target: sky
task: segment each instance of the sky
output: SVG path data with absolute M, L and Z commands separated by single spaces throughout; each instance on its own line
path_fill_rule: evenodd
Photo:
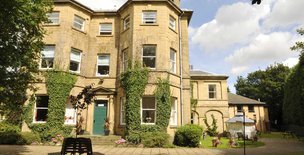
M 194 69 L 205 71 L 216 74 L 223 74 L 229 76 L 228 81 L 229 90 L 235 92 L 234 85 L 238 76 L 247 76 L 248 73 L 258 70 L 264 70 L 268 66 L 277 63 L 282 63 L 291 67 L 295 65 L 298 61 L 298 57 L 299 53 L 295 51 L 291 51 L 290 48 L 296 41 L 303 41 L 303 37 L 297 34 L 296 30 L 301 27 L 304 27 L 304 14 L 302 10 L 304 5 L 304 0 L 263 0 L 260 5 L 251 5 L 251 0 L 181 0 L 181 8 L 195 11 L 194 12 L 188 29 L 189 33 L 189 45 L 190 63 Z M 110 10 L 117 9 L 127 0 L 111 0 L 107 1 L 97 0 L 77 0 L 95 10 Z

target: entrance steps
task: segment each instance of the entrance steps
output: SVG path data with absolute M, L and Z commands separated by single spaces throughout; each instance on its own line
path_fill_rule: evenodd
M 110 145 L 114 146 L 115 145 L 115 141 L 119 140 L 120 138 L 121 140 L 121 136 L 115 135 L 103 136 L 105 135 L 79 135 L 78 137 L 90 138 L 92 142 L 93 147 L 95 145 Z

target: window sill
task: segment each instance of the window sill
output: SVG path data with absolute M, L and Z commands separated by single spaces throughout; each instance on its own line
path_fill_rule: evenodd
M 80 71 L 75 71 L 69 70 L 70 73 L 76 74 L 80 74 Z
M 86 34 L 86 32 L 77 28 L 76 28 L 72 26 L 72 29 L 82 33 L 85 34 Z
M 127 28 L 123 30 L 122 30 L 121 34 L 129 30 L 131 28 L 129 27 Z
M 170 27 L 169 28 L 170 30 L 177 34 L 178 34 L 176 30 L 175 30 Z
M 39 68 L 39 70 L 43 71 L 52 70 L 54 69 L 52 68 Z
M 43 121 L 33 121 L 34 124 L 45 124 L 46 122 L 47 121 L 41 122 Z
M 109 77 L 109 74 L 105 75 L 96 75 L 96 77 Z
M 169 125 L 170 129 L 174 129 L 179 127 L 176 125 L 171 125 L 170 126 Z
M 106 35 L 108 34 L 101 34 L 103 35 L 98 35 L 95 37 L 113 37 L 113 35 L 112 34 Z
M 43 26 L 49 27 L 56 26 L 56 27 L 60 26 L 60 23 L 44 23 Z
M 152 24 L 146 23 L 148 24 L 143 23 L 139 25 L 142 26 L 159 26 L 159 24 L 155 23 L 150 23 Z
M 141 125 L 155 125 L 155 123 L 145 123 L 141 122 Z
M 64 123 L 64 125 L 69 126 L 73 126 L 77 124 L 75 123 Z

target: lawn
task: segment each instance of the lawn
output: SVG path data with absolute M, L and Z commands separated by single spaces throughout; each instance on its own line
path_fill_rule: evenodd
M 280 132 L 272 132 L 268 133 L 261 133 L 260 138 L 283 138 L 283 135 L 282 134 L 284 133 Z
M 203 140 L 202 138 L 201 142 L 201 146 L 204 148 L 216 148 L 212 146 L 212 141 L 213 137 L 208 136 Z M 230 148 L 229 143 L 229 139 L 225 137 L 222 137 L 220 141 L 221 141 L 221 144 L 216 147 L 220 149 L 225 149 Z M 250 148 L 257 147 L 265 145 L 264 143 L 259 141 L 257 142 L 253 142 L 249 140 L 250 141 L 246 141 L 246 147 Z M 243 142 L 244 141 L 240 140 L 238 141 L 237 141 L 239 145 L 235 148 L 243 148 Z

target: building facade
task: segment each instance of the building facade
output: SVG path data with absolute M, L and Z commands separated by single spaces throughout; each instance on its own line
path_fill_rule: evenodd
M 190 88 L 189 63 L 188 40 L 188 25 L 192 15 L 192 11 L 180 10 L 180 0 L 129 0 L 117 10 L 109 11 L 99 11 L 93 10 L 74 0 L 54 0 L 54 5 L 53 12 L 48 14 L 49 22 L 43 25 L 46 31 L 44 41 L 46 45 L 41 53 L 40 67 L 41 71 L 55 69 L 70 72 L 77 75 L 77 81 L 70 94 L 75 96 L 87 85 L 94 84 L 94 89 L 96 93 L 96 98 L 95 102 L 83 111 L 84 121 L 84 130 L 90 134 L 95 135 L 103 134 L 103 125 L 106 118 L 109 119 L 111 134 L 123 134 L 125 125 L 124 113 L 125 95 L 120 83 L 120 75 L 125 70 L 130 61 L 140 61 L 143 65 L 149 69 L 149 80 L 141 104 L 141 124 L 155 124 L 157 103 L 153 94 L 156 87 L 157 78 L 165 78 L 169 77 L 171 93 L 173 98 L 171 112 L 170 124 L 168 127 L 168 133 L 173 134 L 175 129 L 183 124 L 190 123 Z M 48 95 L 44 79 L 42 82 L 36 84 L 38 89 L 35 93 L 36 103 L 34 109 L 33 123 L 45 123 L 47 119 Z M 67 103 L 66 108 L 65 125 L 76 125 L 76 116 L 71 104 Z M 22 130 L 29 130 L 25 123 Z M 29 92 L 30 96 L 34 92 Z M 149 120 L 145 119 L 149 116 Z
M 215 74 L 197 70 L 191 70 L 190 73 L 191 78 L 192 98 L 197 101 L 196 105 L 192 107 L 192 123 L 204 126 L 206 130 L 204 119 L 207 119 L 207 123 L 211 126 L 212 120 L 211 114 L 213 115 L 217 122 L 218 129 L 216 130 L 220 133 L 226 130 L 226 122 L 229 118 L 233 118 L 238 112 L 245 112 L 245 116 L 251 119 L 255 122 L 256 129 L 263 132 L 270 130 L 269 125 L 268 109 L 265 103 L 251 99 L 238 95 L 227 92 L 227 82 L 228 76 Z

